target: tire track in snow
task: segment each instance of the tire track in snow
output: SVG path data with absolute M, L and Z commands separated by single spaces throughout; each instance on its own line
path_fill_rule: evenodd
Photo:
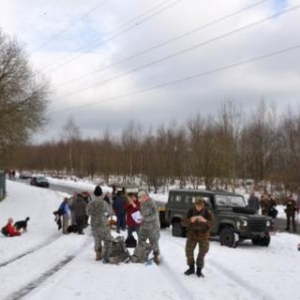
M 56 264 L 36 278 L 28 283 L 24 286 L 18 290 L 13 292 L 4 298 L 2 299 L 5 300 L 19 300 L 26 296 L 35 289 L 37 288 L 44 282 L 52 276 L 62 270 L 62 268 L 69 264 L 78 254 L 82 249 L 86 248 L 87 245 L 91 243 L 90 239 L 87 239 L 84 243 L 71 254 L 67 255 L 64 259 L 57 262 Z
M 35 252 L 52 243 L 61 237 L 61 235 L 53 235 L 51 238 L 42 243 L 37 245 L 22 253 L 8 260 L 1 263 L 0 264 L 0 268 L 2 268 L 24 257 Z
M 242 279 L 241 276 L 230 269 L 221 264 L 214 259 L 210 257 L 210 261 L 213 266 L 220 271 L 227 277 L 243 288 L 248 292 L 256 297 L 256 299 L 267 300 L 275 300 L 274 298 L 263 290 L 262 290 L 251 284 L 245 280 Z M 169 238 L 168 240 L 174 244 L 181 247 L 183 245 L 175 240 Z
M 32 290 L 36 289 L 41 284 L 64 267 L 66 265 L 73 260 L 75 256 L 73 255 L 74 256 L 69 256 L 64 259 L 44 273 L 38 278 L 35 280 L 31 282 L 24 287 L 8 296 L 3 300 L 18 300 L 29 294 Z
M 256 295 L 256 299 L 267 300 L 275 300 L 273 297 L 264 291 L 253 285 L 252 285 L 247 281 L 242 279 L 241 276 L 236 273 L 230 269 L 226 267 L 225 267 L 215 260 L 211 258 L 210 257 L 210 261 L 212 265 L 213 265 L 220 271 L 234 281 L 240 286 L 247 290 L 253 294 Z
M 37 244 L 37 245 L 30 248 L 26 251 L 7 260 L 1 263 L 0 264 L 0 269 L 24 257 L 33 253 L 54 242 L 58 239 L 62 237 L 62 235 L 60 234 L 54 234 L 48 239 L 41 243 Z M 42 211 L 44 210 L 44 205 L 42 202 L 38 202 L 39 204 L 38 208 L 35 209 L 35 213 L 38 214 Z M 60 197 L 62 192 L 54 190 L 52 191 L 59 197 Z M 23 181 L 19 181 L 18 183 L 25 184 Z M 40 192 L 44 193 L 44 190 L 40 190 Z M 33 219 L 32 215 L 31 218 Z
M 164 260 L 163 260 L 162 264 L 158 266 L 162 273 L 164 273 L 165 277 L 171 284 L 171 285 L 179 296 L 180 296 L 181 299 L 188 299 L 192 300 L 195 299 L 193 294 L 191 293 L 190 289 L 187 289 L 182 282 L 182 281 L 178 276 L 174 276 L 174 273 L 169 264 Z

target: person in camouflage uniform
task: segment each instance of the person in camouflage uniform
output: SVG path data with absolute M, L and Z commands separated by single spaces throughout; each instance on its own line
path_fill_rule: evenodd
M 150 245 L 152 250 L 154 255 L 153 260 L 156 264 L 159 264 L 159 258 L 160 252 L 159 247 L 160 229 L 160 225 L 157 207 L 153 200 L 151 199 L 146 191 L 142 190 L 138 192 L 138 199 L 141 204 L 140 209 L 142 218 L 141 219 L 141 223 L 138 235 L 138 244 L 134 252 L 132 259 L 133 262 L 144 262 L 134 258 L 145 257 L 144 253 L 145 251 L 149 254 L 147 245 L 149 245 L 146 241 L 149 239 Z
M 87 205 L 86 212 L 88 216 L 91 216 L 91 227 L 95 245 L 94 247 L 96 254 L 96 261 L 101 260 L 102 256 L 102 240 L 104 244 L 103 253 L 103 262 L 107 263 L 109 260 L 112 244 L 113 237 L 111 235 L 110 230 L 107 224 L 107 219 L 109 215 L 109 208 L 106 202 L 102 200 L 102 190 L 100 186 L 96 186 L 94 192 L 95 198 Z
M 296 228 L 295 215 L 298 208 L 297 209 L 297 204 L 295 200 L 294 201 L 293 196 L 291 193 L 288 198 L 287 198 L 285 211 L 287 220 L 287 226 L 285 230 L 288 231 L 290 230 L 290 223 L 292 223 L 294 233 L 295 231 L 296 233 Z
M 196 263 L 197 267 L 196 275 L 199 277 L 203 277 L 202 270 L 204 266 L 204 258 L 209 249 L 210 230 L 214 223 L 214 219 L 213 215 L 205 206 L 205 201 L 201 198 L 196 198 L 193 206 L 187 213 L 187 238 L 185 250 L 186 253 L 187 263 L 189 267 L 184 274 L 186 275 L 190 275 L 195 273 L 195 269 L 194 250 L 198 243 L 199 250 Z

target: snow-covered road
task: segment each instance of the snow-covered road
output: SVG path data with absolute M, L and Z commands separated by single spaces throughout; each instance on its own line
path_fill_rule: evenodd
M 12 216 L 17 220 L 23 219 L 27 216 L 31 216 L 28 232 L 19 237 L 11 238 L 0 237 L 0 300 L 25 299 L 36 300 L 83 299 L 87 300 L 100 299 L 113 299 L 121 297 L 123 299 L 247 299 L 263 299 L 267 300 L 284 299 L 300 299 L 299 274 L 300 251 L 297 252 L 298 236 L 282 233 L 272 237 L 271 245 L 267 248 L 245 243 L 234 249 L 221 247 L 217 241 L 211 241 L 210 250 L 206 258 L 206 265 L 204 269 L 205 278 L 198 278 L 192 275 L 188 277 L 182 274 L 186 268 L 184 251 L 185 239 L 172 237 L 170 229 L 161 230 L 160 244 L 163 260 L 161 265 L 126 264 L 112 265 L 94 261 L 93 240 L 90 233 L 90 229 L 86 229 L 84 236 L 72 234 L 66 236 L 57 231 L 52 214 L 62 200 L 64 195 L 55 192 L 23 185 L 19 183 L 9 182 L 7 199 L 0 204 L 0 219 L 3 224 L 8 217 Z

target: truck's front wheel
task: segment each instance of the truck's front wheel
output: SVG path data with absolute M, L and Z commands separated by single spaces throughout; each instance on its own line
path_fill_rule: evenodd
M 235 240 L 234 231 L 232 228 L 228 227 L 225 227 L 221 229 L 220 234 L 220 243 L 222 246 L 226 246 L 231 248 L 235 248 L 237 246 L 237 242 Z
M 182 237 L 183 235 L 183 228 L 180 222 L 176 222 L 172 223 L 172 235 L 176 237 Z

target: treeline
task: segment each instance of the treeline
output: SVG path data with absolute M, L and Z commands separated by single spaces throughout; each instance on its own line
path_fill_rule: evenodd
M 211 116 L 203 118 L 199 115 L 189 120 L 186 124 L 179 126 L 174 124 L 160 127 L 153 132 L 150 128 L 147 133 L 137 124 L 130 122 L 118 139 L 114 138 L 107 132 L 100 139 L 84 139 L 80 137 L 80 130 L 71 118 L 63 129 L 64 135 L 59 142 L 48 142 L 41 145 L 26 146 L 18 149 L 11 158 L 18 169 L 48 171 L 57 175 L 68 174 L 79 176 L 103 176 L 107 184 L 113 176 L 121 176 L 129 182 L 138 176 L 154 190 L 179 180 L 181 187 L 190 181 L 195 187 L 203 182 L 208 189 L 230 184 L 237 179 L 253 179 L 257 181 L 271 182 L 274 186 L 281 187 L 290 191 L 296 191 L 300 183 L 300 116 L 289 113 L 277 115 L 275 109 L 267 108 L 263 101 L 258 108 L 246 121 L 241 109 L 231 102 L 225 102 L 217 117 Z

